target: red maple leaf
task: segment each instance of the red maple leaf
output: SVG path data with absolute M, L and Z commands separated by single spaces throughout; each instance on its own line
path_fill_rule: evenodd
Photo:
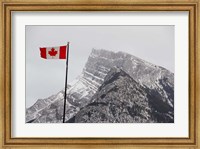
M 47 53 L 51 56 L 55 56 L 58 52 L 53 48 L 52 47 L 51 51 L 50 51 Z

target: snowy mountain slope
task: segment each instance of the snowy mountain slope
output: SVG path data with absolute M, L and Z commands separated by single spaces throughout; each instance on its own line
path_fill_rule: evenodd
M 133 79 L 140 83 L 144 86 L 146 86 L 152 89 L 159 90 L 159 93 L 163 96 L 163 100 L 168 103 L 173 107 L 173 95 L 173 91 L 170 92 L 167 87 L 172 88 L 170 89 L 174 90 L 174 74 L 162 67 L 152 64 L 134 56 L 126 53 L 120 52 L 117 53 L 111 52 L 104 50 L 93 50 L 91 55 L 89 58 L 89 60 L 93 61 L 93 66 L 98 65 L 103 65 L 107 67 L 107 68 L 111 68 L 116 67 L 121 69 L 131 76 Z M 165 81 L 159 82 L 164 79 Z
M 148 123 L 152 122 L 165 123 L 173 122 L 173 108 L 163 102 L 157 94 L 150 89 L 142 86 L 132 78 L 128 74 L 123 71 L 119 69 L 112 69 L 106 77 L 102 85 L 97 93 L 93 97 L 93 102 L 84 107 L 77 113 L 73 119 L 75 123 Z M 160 105 L 157 107 L 155 106 Z

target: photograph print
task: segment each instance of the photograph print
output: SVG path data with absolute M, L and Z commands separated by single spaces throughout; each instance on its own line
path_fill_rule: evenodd
M 26 114 L 25 123 L 174 123 L 174 74 L 175 68 L 174 64 L 175 50 L 174 26 L 77 26 L 42 26 L 26 25 L 26 32 Z

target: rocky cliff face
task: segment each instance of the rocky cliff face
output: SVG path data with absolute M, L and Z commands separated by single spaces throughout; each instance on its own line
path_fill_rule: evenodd
M 174 74 L 164 68 L 155 65 L 138 58 L 132 55 L 126 53 L 120 52 L 117 53 L 111 52 L 104 50 L 93 50 L 89 58 L 89 60 L 93 65 L 94 68 L 97 65 L 101 65 L 109 69 L 109 70 L 114 67 L 119 68 L 131 76 L 132 78 L 143 86 L 147 86 L 149 88 L 157 90 L 161 95 L 163 97 L 162 100 L 166 102 L 172 106 L 173 107 L 174 94 L 173 89 L 174 91 Z M 87 66 L 91 67 L 90 65 Z
M 93 102 L 89 104 L 83 108 L 77 113 L 73 119 L 77 123 L 143 123 L 158 122 L 160 123 L 173 122 L 173 108 L 169 105 L 164 102 L 159 94 L 153 90 L 142 86 L 122 70 L 118 69 L 112 69 L 106 77 L 103 84 L 99 89 L 97 93 L 93 97 Z
M 104 120 L 102 122 L 173 122 L 174 90 L 174 75 L 169 71 L 161 67 L 152 64 L 129 54 L 121 52 L 116 53 L 104 50 L 97 50 L 93 49 L 90 55 L 81 75 L 68 86 L 67 96 L 66 117 L 66 121 L 71 122 L 75 121 L 78 122 L 93 122 L 90 120 L 81 119 L 80 109 L 84 111 L 86 107 L 94 109 L 94 105 L 90 104 L 97 104 L 100 108 L 105 109 L 117 101 L 113 108 L 117 110 L 117 115 L 110 117 L 118 117 L 114 119 Z M 45 99 L 40 99 L 31 107 L 26 110 L 26 122 L 37 122 L 41 123 L 54 122 L 62 122 L 63 100 L 63 90 L 57 94 Z M 123 113 L 127 113 L 131 117 L 123 121 L 120 118 Z M 108 88 L 112 88 L 113 82 L 117 83 L 114 88 L 110 92 Z M 109 78 L 113 78 L 110 80 L 116 80 L 109 82 Z M 161 111 L 165 108 L 165 112 Z M 98 96 L 104 97 L 102 99 Z M 141 109 L 139 110 L 133 111 L 136 109 Z M 138 106 L 140 108 L 134 108 Z M 121 108 L 116 108 L 116 106 Z

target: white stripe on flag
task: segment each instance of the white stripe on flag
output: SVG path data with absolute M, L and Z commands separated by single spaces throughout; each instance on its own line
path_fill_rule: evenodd
M 60 51 L 60 47 L 47 47 L 46 50 L 47 59 L 59 59 Z M 49 54 L 52 52 L 56 53 L 55 56 Z

